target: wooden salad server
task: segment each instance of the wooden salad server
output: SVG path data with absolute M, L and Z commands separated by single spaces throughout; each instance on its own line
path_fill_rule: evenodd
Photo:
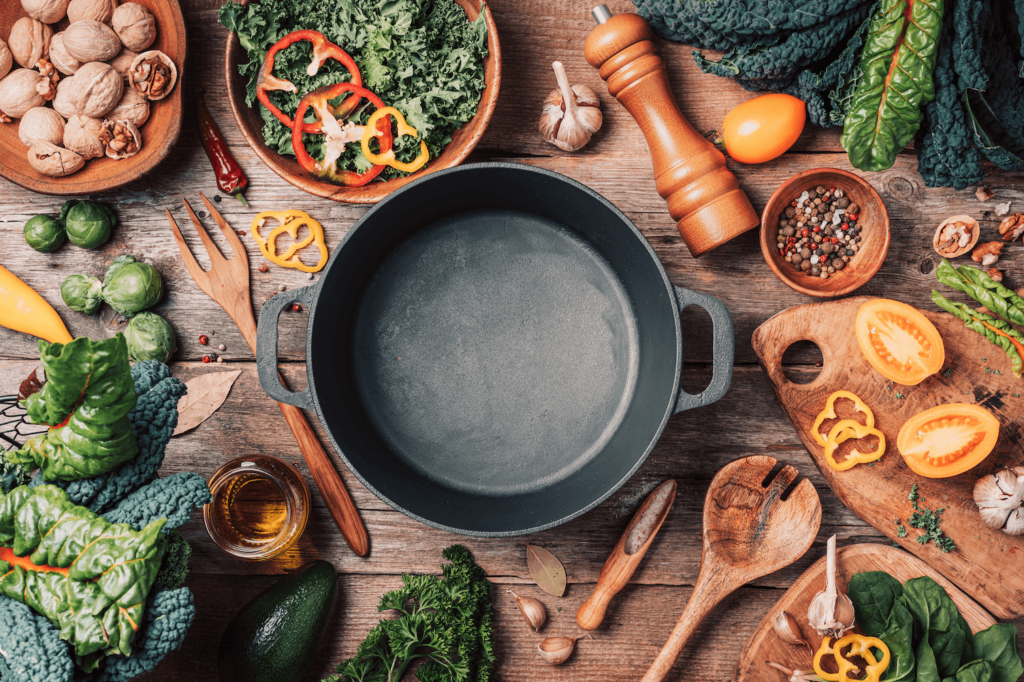
M 772 477 L 778 460 L 768 456 L 752 456 L 729 463 L 716 474 L 706 496 L 703 515 L 703 547 L 700 572 L 689 601 L 666 643 L 645 675 L 642 682 L 657 682 L 665 679 L 687 641 L 707 614 L 727 596 L 744 584 L 778 570 L 796 561 L 809 549 L 817 534 L 821 520 L 821 505 L 816 491 L 808 478 L 803 479 L 782 499 L 799 474 L 795 468 L 786 464 Z
M 249 283 L 249 263 L 246 250 L 235 232 L 207 198 L 200 192 L 201 198 L 210 214 L 221 229 L 234 254 L 233 259 L 224 259 L 186 200 L 184 204 L 211 261 L 211 270 L 203 271 L 191 252 L 170 212 L 166 213 L 187 269 L 197 285 L 225 310 L 236 324 L 255 356 L 256 352 L 256 324 L 251 303 Z M 312 475 L 334 520 L 352 551 L 362 557 L 369 553 L 369 538 L 364 524 L 348 492 L 302 411 L 294 406 L 278 403 L 281 410 L 298 443 Z
M 600 25 L 592 31 L 585 44 L 585 57 L 607 83 L 609 92 L 624 105 L 638 123 L 647 141 L 652 158 L 657 191 L 667 200 L 670 214 L 691 254 L 696 257 L 759 225 L 760 219 L 735 177 L 726 167 L 724 154 L 694 129 L 680 111 L 670 88 L 665 64 L 656 51 L 651 30 L 643 18 L 635 14 L 612 15 L 606 5 L 600 5 L 591 12 Z
M 595 630 L 603 621 L 610 600 L 626 586 L 650 546 L 672 507 L 677 489 L 677 482 L 670 478 L 652 491 L 637 511 L 617 544 L 603 566 L 594 592 L 580 607 L 576 616 L 577 623 L 583 630 Z

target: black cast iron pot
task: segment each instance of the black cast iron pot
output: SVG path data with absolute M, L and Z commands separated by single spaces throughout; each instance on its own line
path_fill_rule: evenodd
M 264 305 L 258 328 L 258 370 L 262 387 L 273 399 L 316 411 L 339 454 L 361 482 L 392 507 L 428 525 L 466 535 L 501 536 L 531 533 L 559 525 L 595 507 L 630 479 L 647 457 L 672 414 L 717 401 L 730 385 L 734 350 L 731 318 L 718 299 L 673 286 L 651 246 L 626 216 L 598 194 L 565 176 L 524 165 L 490 163 L 461 166 L 429 175 L 398 190 L 364 215 L 335 250 L 317 285 L 278 294 Z M 679 311 L 690 304 L 707 309 L 714 326 L 714 365 L 712 383 L 698 396 L 680 390 L 683 339 Z M 308 307 L 306 391 L 290 392 L 276 378 L 279 312 L 296 301 Z

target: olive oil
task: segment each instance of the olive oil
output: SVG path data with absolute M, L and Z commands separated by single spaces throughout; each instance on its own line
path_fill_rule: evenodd
M 265 560 L 281 554 L 297 540 L 304 530 L 309 513 L 309 491 L 301 476 L 294 468 L 275 458 L 259 456 L 237 459 L 222 467 L 209 482 L 214 501 L 204 509 L 204 518 L 209 533 L 217 545 L 228 554 L 248 560 Z

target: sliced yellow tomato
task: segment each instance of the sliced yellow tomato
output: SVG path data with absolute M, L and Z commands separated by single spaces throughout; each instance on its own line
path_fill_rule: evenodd
M 943 478 L 958 475 L 976 466 L 989 455 L 997 443 L 1000 425 L 998 420 L 986 409 L 978 405 L 961 403 L 938 406 L 917 414 L 904 424 L 897 437 L 897 447 L 909 468 L 916 473 L 928 478 Z
M 916 308 L 900 302 L 887 299 L 875 299 L 861 305 L 855 323 L 856 339 L 861 352 L 870 364 L 885 378 L 902 385 L 916 385 L 940 370 L 945 360 L 943 340 L 935 326 Z

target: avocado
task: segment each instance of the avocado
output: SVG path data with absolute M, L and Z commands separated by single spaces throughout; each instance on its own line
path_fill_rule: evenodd
M 337 572 L 328 561 L 318 560 L 294 574 L 284 578 L 257 596 L 239 611 L 228 625 L 220 642 L 217 663 L 221 682 L 295 682 L 311 664 L 331 618 L 337 595 Z

